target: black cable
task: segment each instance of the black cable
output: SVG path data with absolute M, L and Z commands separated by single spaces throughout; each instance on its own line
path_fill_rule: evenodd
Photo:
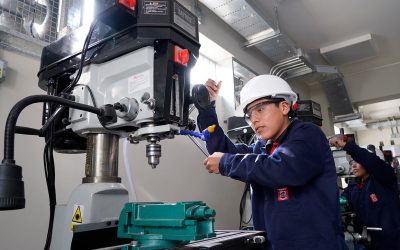
M 93 105 L 95 107 L 97 107 L 97 103 L 96 103 L 94 95 L 91 89 L 88 85 L 81 84 L 77 84 L 71 85 L 75 82 L 79 81 L 79 80 L 81 73 L 79 73 L 79 71 L 81 72 L 83 65 L 82 60 L 81 58 L 80 71 L 79 69 L 77 76 L 74 80 L 62 93 L 66 92 L 70 88 L 72 88 L 76 86 L 81 86 L 85 87 L 88 91 Z M 48 126 L 50 126 L 54 120 L 62 114 L 66 107 L 59 107 L 52 115 L 42 127 L 40 130 L 42 132 L 46 130 L 47 130 Z M 86 54 L 86 53 L 87 52 L 83 53 Z M 90 42 L 90 37 L 89 40 Z
M 35 103 L 46 102 L 55 103 L 77 109 L 101 115 L 102 113 L 101 109 L 97 108 L 87 105 L 78 103 L 54 96 L 42 95 L 34 95 L 25 98 L 16 103 L 11 110 L 7 118 L 5 130 L 4 143 L 4 156 L 3 163 L 15 163 L 14 158 L 14 149 L 15 133 L 16 123 L 19 116 L 23 109 L 28 106 Z
M 244 213 L 247 200 L 247 194 L 251 195 L 250 194 L 250 184 L 248 183 L 246 183 L 242 196 L 240 202 L 239 211 L 240 215 L 240 219 L 239 230 L 242 229 L 242 225 L 244 224 L 246 225 L 250 223 L 253 217 L 252 212 L 250 217 L 248 220 L 249 221 L 243 221 L 243 215 Z M 252 144 L 252 143 L 255 139 L 255 133 L 250 139 L 247 144 L 248 145 Z M 244 139 L 239 139 L 242 140 L 244 143 Z
M 55 210 L 56 202 L 55 179 L 54 168 L 54 161 L 52 151 L 53 149 L 51 145 L 52 138 L 46 142 L 46 145 L 44 149 L 44 166 L 46 182 L 48 191 L 49 199 L 49 204 L 50 210 L 48 228 L 45 246 L 44 249 L 46 250 L 50 249 L 52 235 L 54 219 Z
M 250 189 L 250 184 L 246 183 L 241 199 L 240 204 L 239 210 L 240 216 L 240 222 L 239 229 L 242 229 L 242 224 L 249 224 L 252 218 L 252 216 L 251 215 L 248 221 L 243 221 L 243 215 L 245 210 L 247 194 L 249 193 Z
M 101 45 L 100 43 L 96 49 L 89 58 L 88 61 L 90 61 L 96 56 L 97 56 L 100 51 L 105 47 L 106 43 L 101 43 Z
M 72 83 L 65 88 L 62 92 L 63 93 L 67 93 L 75 87 L 79 80 L 83 69 L 83 66 L 85 62 L 86 53 L 87 53 L 91 38 L 94 30 L 98 22 L 98 21 L 96 18 L 91 24 L 89 31 L 87 35 L 82 49 L 80 62 L 77 74 L 74 79 Z
M 45 177 L 48 191 L 49 201 L 49 208 L 50 212 L 49 217 L 49 221 L 46 242 L 44 248 L 46 250 L 50 249 L 52 236 L 55 212 L 56 202 L 55 175 L 55 168 L 53 152 L 54 121 L 62 112 L 66 106 L 94 113 L 101 116 L 102 111 L 98 108 L 93 93 L 90 88 L 91 87 L 84 85 L 88 90 L 94 107 L 77 103 L 55 96 L 49 96 L 53 94 L 49 88 L 48 91 L 47 96 L 33 96 L 27 97 L 18 102 L 11 110 L 8 116 L 6 124 L 4 143 L 4 157 L 3 162 L 9 162 L 14 163 L 14 148 L 15 132 L 18 131 L 26 134 L 41 135 L 46 134 L 46 143 L 44 148 L 43 157 Z M 29 128 L 19 127 L 17 130 L 16 123 L 18 118 L 23 109 L 29 105 L 38 102 L 48 102 L 48 119 L 43 122 L 43 127 L 39 130 Z M 68 92 L 76 86 L 81 76 L 86 55 L 94 29 L 97 23 L 97 18 L 91 25 L 89 32 L 85 40 L 81 55 L 80 65 L 76 76 L 70 85 L 69 85 L 60 93 L 62 94 Z M 54 112 L 54 103 L 62 105 Z
M 96 103 L 94 95 L 91 89 L 88 85 L 81 84 L 77 84 L 74 86 L 81 86 L 85 87 L 88 91 L 91 98 L 92 103 L 94 107 L 97 107 L 97 103 Z
M 48 180 L 48 184 L 49 190 L 48 188 L 49 198 L 49 205 L 50 213 L 49 218 L 48 231 L 46 239 L 46 244 L 44 249 L 46 250 L 50 249 L 51 240 L 52 236 L 54 219 L 56 203 L 56 199 L 55 178 L 55 168 L 53 152 L 53 138 L 52 136 L 54 131 L 51 132 L 51 136 L 49 139 L 49 145 L 47 149 L 48 153 L 48 176 L 49 174 Z
M 48 191 L 50 211 L 48 230 L 44 249 L 46 250 L 50 249 L 53 227 L 56 203 L 55 174 L 55 168 L 53 150 L 54 121 L 62 112 L 65 107 L 60 107 L 57 112 L 53 112 L 54 109 L 53 104 L 55 103 L 69 107 L 89 112 L 94 113 L 100 116 L 102 114 L 102 110 L 97 108 L 95 99 L 90 87 L 85 85 L 89 92 L 94 107 L 70 101 L 60 97 L 48 95 L 39 95 L 27 97 L 16 103 L 9 113 L 6 124 L 4 142 L 4 157 L 3 162 L 14 163 L 14 150 L 15 132 L 21 132 L 27 134 L 39 135 L 46 134 L 46 143 L 44 149 L 43 156 L 45 177 Z M 49 106 L 48 118 L 41 130 L 22 127 L 16 127 L 16 123 L 20 113 L 26 106 L 40 102 L 47 102 Z M 76 86 L 81 76 L 86 55 L 94 29 L 97 23 L 97 18 L 91 25 L 88 35 L 87 34 L 81 54 L 81 58 L 79 68 L 76 76 L 70 85 L 67 86 L 61 93 L 67 93 Z M 48 89 L 48 94 L 55 94 Z
M 50 119 L 56 115 L 57 115 L 57 110 L 59 114 L 60 113 L 59 107 L 56 111 L 56 105 L 51 103 L 47 103 L 48 110 L 47 121 L 46 118 L 43 122 L 45 125 L 48 124 L 46 128 L 41 129 L 45 134 L 46 143 L 44 149 L 44 169 L 49 199 L 49 218 L 47 235 L 44 250 L 48 250 L 50 249 L 53 230 L 54 219 L 56 204 L 56 199 L 55 176 L 55 168 L 53 152 L 53 139 L 55 132 L 54 118 Z M 55 90 L 53 88 L 48 94 L 54 94 Z M 61 106 L 61 108 L 66 106 Z
M 53 114 L 49 117 L 40 130 L 41 133 L 43 133 L 53 124 L 54 120 L 60 116 L 66 108 L 65 106 L 59 106 L 56 111 L 52 113 Z

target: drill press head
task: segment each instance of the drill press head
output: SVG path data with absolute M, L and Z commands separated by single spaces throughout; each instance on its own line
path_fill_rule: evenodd
M 95 133 L 110 133 L 129 138 L 130 142 L 147 141 L 146 154 L 149 164 L 153 167 L 158 165 L 161 152 L 160 140 L 171 138 L 183 127 L 188 126 L 189 106 L 191 104 L 189 72 L 195 64 L 199 53 L 198 18 L 175 0 L 149 2 L 144 0 L 132 1 L 104 0 L 96 2 L 97 17 L 89 32 L 83 27 L 67 35 L 43 49 L 41 61 L 41 68 L 38 74 L 40 87 L 52 95 L 65 95 L 79 103 L 97 106 L 111 105 L 115 110 L 116 118 L 106 124 L 101 124 L 96 116 L 90 113 L 72 109 L 65 109 L 60 117 L 56 119 L 56 138 L 55 149 L 60 152 L 68 153 L 86 151 L 87 135 Z M 86 38 L 88 42 L 87 51 L 83 52 L 86 33 L 90 34 Z M 48 107 L 43 114 L 43 121 L 49 118 Z M 79 81 L 72 85 L 79 72 L 82 66 Z M 85 55 L 83 62 L 81 56 Z

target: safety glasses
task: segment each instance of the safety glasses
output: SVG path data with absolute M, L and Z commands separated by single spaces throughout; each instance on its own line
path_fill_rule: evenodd
M 244 111 L 244 118 L 247 123 L 250 124 L 252 123 L 251 120 L 255 115 L 261 115 L 265 110 L 268 105 L 273 104 L 279 103 L 286 100 L 282 99 L 273 99 L 271 100 L 266 100 L 257 104 L 254 106 Z

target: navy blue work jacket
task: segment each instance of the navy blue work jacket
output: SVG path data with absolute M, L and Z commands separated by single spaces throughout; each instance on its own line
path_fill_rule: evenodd
M 343 149 L 352 156 L 353 159 L 364 167 L 369 174 L 368 179 L 362 183 L 350 185 L 346 188 L 343 194 L 348 200 L 352 210 L 356 215 L 356 229 L 361 230 L 362 226 L 375 227 L 380 227 L 384 231 L 371 231 L 372 247 L 373 250 L 400 250 L 400 202 L 396 176 L 391 166 L 383 161 L 376 155 L 348 141 Z
M 320 128 L 313 124 L 294 120 L 280 140 L 279 145 L 270 156 L 265 147 L 266 141 L 260 140 L 250 146 L 243 144 L 233 144 L 224 134 L 223 130 L 218 126 L 207 142 L 207 148 L 210 154 L 217 152 L 225 152 L 221 159 L 219 167 L 221 175 L 227 176 L 251 184 L 253 190 L 252 201 L 253 222 L 255 230 L 262 230 L 266 232 L 268 240 L 268 249 L 273 250 L 332 250 L 347 249 L 342 236 L 339 203 L 339 191 L 337 186 L 335 166 L 331 151 L 327 140 Z M 211 124 L 218 124 L 215 108 L 207 112 L 200 112 L 198 118 L 198 124 L 201 131 Z

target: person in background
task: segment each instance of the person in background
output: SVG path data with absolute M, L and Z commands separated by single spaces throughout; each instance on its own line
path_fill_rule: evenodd
M 377 155 L 381 160 L 385 160 L 383 152 L 378 148 L 377 150 L 376 147 L 374 145 L 370 144 L 367 147 L 367 149 Z
M 392 162 L 391 165 L 395 172 L 397 173 L 399 172 L 398 170 L 399 166 L 399 162 L 397 158 L 398 157 L 394 157 Z
M 350 205 L 352 210 L 356 215 L 356 223 L 355 228 L 359 234 L 364 226 L 382 228 L 382 231 L 370 231 L 371 235 L 371 250 L 400 250 L 400 205 L 399 192 L 396 177 L 391 166 L 369 151 L 360 147 L 353 143 L 344 141 L 338 137 L 334 137 L 329 140 L 330 145 L 344 149 L 352 158 L 350 162 L 353 174 L 359 179 L 356 184 L 350 185 L 345 189 L 342 195 L 346 197 Z
M 206 169 L 211 173 L 220 174 L 250 184 L 252 188 L 252 208 L 254 229 L 266 231 L 267 243 L 266 249 L 273 250 L 332 250 L 347 249 L 344 242 L 340 220 L 339 193 L 336 181 L 336 174 L 334 162 L 328 141 L 320 128 L 313 124 L 300 121 L 294 118 L 293 113 L 297 97 L 286 81 L 276 76 L 270 75 L 260 75 L 250 80 L 242 89 L 240 95 L 240 105 L 237 110 L 251 126 L 260 139 L 254 145 L 233 144 L 225 135 L 218 122 L 215 106 L 199 111 L 198 124 L 201 131 L 214 123 L 217 127 L 206 142 L 210 155 L 204 162 Z M 216 100 L 221 84 L 209 79 L 206 84 L 212 102 Z
M 396 175 L 398 186 L 399 192 L 400 190 L 400 165 L 397 157 L 393 157 L 393 159 L 391 165 Z

